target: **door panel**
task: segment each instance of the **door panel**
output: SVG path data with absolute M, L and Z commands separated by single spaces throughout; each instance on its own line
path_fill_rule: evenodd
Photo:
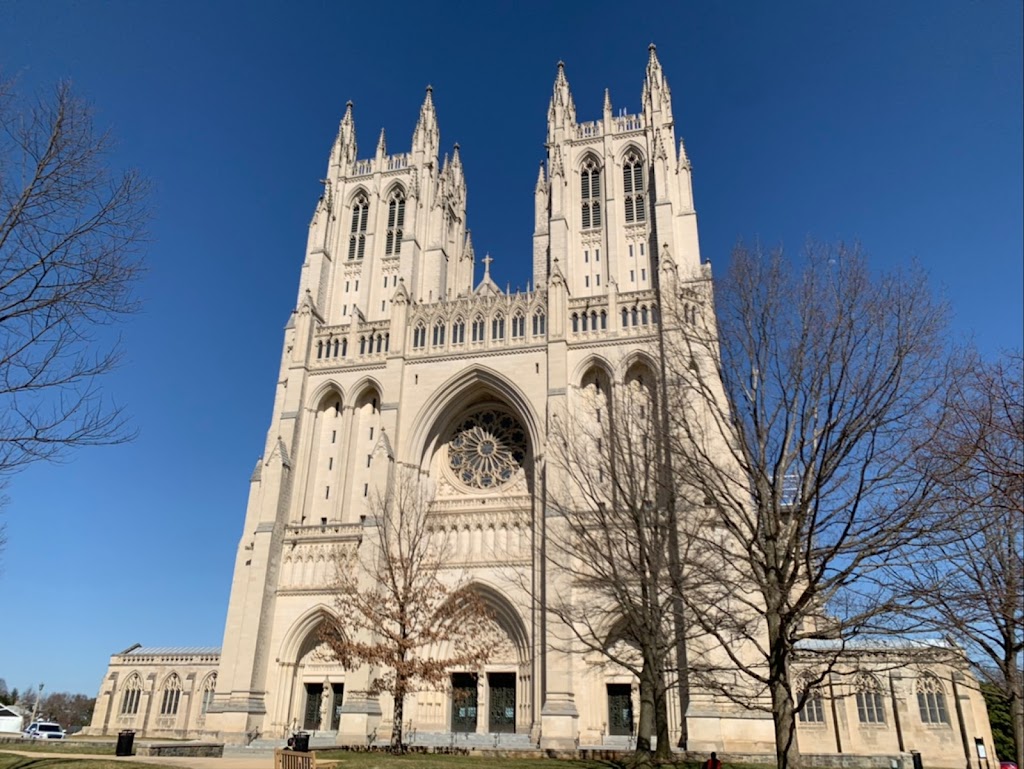
M 477 692 L 477 675 L 468 673 L 454 673 L 452 677 L 452 732 L 476 732 L 478 699 Z
M 633 730 L 633 716 L 631 690 L 630 684 L 607 684 L 608 713 L 608 729 L 610 735 L 631 735 Z
M 490 673 L 488 677 L 489 689 L 489 708 L 488 731 L 494 733 L 515 733 L 515 681 L 516 677 L 514 673 Z

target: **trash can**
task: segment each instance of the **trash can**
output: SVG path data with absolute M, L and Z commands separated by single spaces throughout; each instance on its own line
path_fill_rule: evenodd
M 911 753 L 913 765 L 913 769 L 923 769 L 923 764 L 920 752 L 912 750 Z
M 298 732 L 293 735 L 294 741 L 293 750 L 297 752 L 302 752 L 304 753 L 309 752 L 309 743 L 310 735 L 305 732 Z
M 135 732 L 131 730 L 119 731 L 116 747 L 115 756 L 133 756 L 133 745 Z

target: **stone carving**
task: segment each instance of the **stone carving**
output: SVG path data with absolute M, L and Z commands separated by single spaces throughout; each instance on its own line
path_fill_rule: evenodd
M 461 482 L 475 489 L 490 489 L 499 487 L 511 481 L 522 467 L 526 458 L 527 447 L 525 430 L 515 417 L 505 411 L 486 407 L 461 420 L 454 430 L 448 444 L 449 467 Z

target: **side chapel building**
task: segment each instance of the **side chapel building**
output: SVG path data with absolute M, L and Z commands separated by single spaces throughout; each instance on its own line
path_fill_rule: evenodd
M 330 588 L 337 549 L 364 546 L 368 500 L 396 462 L 428 473 L 437 492 L 430 511 L 454 542 L 453 569 L 468 573 L 507 641 L 480 671 L 453 671 L 450 691 L 418 693 L 406 707 L 410 737 L 441 744 L 479 734 L 481 743 L 566 748 L 586 745 L 627 746 L 637 717 L 637 681 L 625 671 L 561 651 L 545 640 L 550 620 L 508 570 L 546 580 L 544 445 L 552 411 L 572 405 L 595 375 L 614 386 L 645 376 L 657 382 L 656 339 L 670 302 L 678 318 L 710 315 L 710 269 L 700 258 L 689 158 L 676 134 L 669 86 L 652 44 L 638 114 L 615 114 L 607 92 L 599 119 L 580 123 L 563 65 L 559 63 L 547 117 L 547 157 L 536 180 L 532 290 L 504 293 L 490 277 L 488 256 L 479 282 L 466 214 L 466 183 L 458 145 L 442 157 L 436 109 L 428 86 L 408 152 L 389 153 L 382 132 L 371 157 L 359 157 L 351 101 L 331 149 L 324 190 L 312 217 L 295 308 L 285 328 L 281 365 L 265 449 L 253 472 L 221 649 L 133 647 L 113 656 L 100 691 L 90 732 L 107 735 L 131 727 L 150 737 L 210 737 L 243 744 L 258 739 L 281 741 L 293 728 L 307 729 L 338 743 L 365 744 L 390 733 L 391 702 L 367 695 L 368 670 L 346 671 L 321 647 L 318 626 L 338 608 Z M 973 678 L 949 660 L 892 674 L 891 651 L 862 654 L 801 712 L 798 735 L 804 753 L 847 753 L 888 768 L 888 759 L 918 750 L 929 767 L 979 765 L 976 739 L 993 752 L 986 710 Z M 690 750 L 774 754 L 769 715 L 740 711 L 705 692 L 693 691 L 687 717 Z M 683 717 L 673 698 L 670 716 L 675 740 Z

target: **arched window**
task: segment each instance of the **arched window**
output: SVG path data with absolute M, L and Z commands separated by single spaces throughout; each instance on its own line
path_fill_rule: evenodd
M 629 315 L 628 310 L 624 308 L 621 312 L 622 316 L 622 324 L 623 328 L 628 326 Z
M 360 193 L 353 202 L 348 259 L 363 259 L 365 251 L 365 243 L 368 215 L 368 202 L 365 193 Z
M 177 715 L 181 692 L 181 682 L 177 674 L 173 674 L 166 680 L 163 687 L 160 710 L 160 715 L 164 716 Z
M 641 159 L 636 151 L 632 151 L 626 156 L 623 166 L 623 170 L 625 210 L 625 222 L 629 223 L 646 221 L 646 211 L 644 191 L 644 171 Z
M 812 687 L 805 679 L 801 679 L 798 683 L 800 694 L 803 699 L 803 705 L 799 711 L 799 721 L 806 723 L 825 723 L 822 691 L 818 686 Z
M 521 313 L 517 312 L 512 319 L 512 325 L 511 334 L 512 338 L 519 338 L 525 336 L 525 318 Z
M 465 340 L 465 321 L 459 317 L 452 325 L 452 344 L 463 344 Z
M 376 338 L 376 352 L 380 354 L 383 350 L 383 335 L 377 333 Z
M 601 227 L 602 223 L 600 198 L 601 194 L 601 170 L 596 160 L 590 157 L 584 164 L 581 173 L 582 229 L 596 229 Z
M 341 357 L 347 357 L 347 338 L 341 339 Z
M 607 330 L 607 312 L 603 309 L 600 314 L 600 326 L 601 330 Z
M 476 316 L 472 323 L 472 342 L 480 342 L 484 341 L 485 333 L 485 322 L 482 316 Z
M 390 197 L 388 207 L 388 216 L 385 255 L 396 255 L 400 253 L 404 221 L 405 199 L 404 194 L 400 189 L 396 189 Z
M 426 343 L 426 329 L 421 320 L 414 329 L 413 338 L 413 348 L 416 349 L 423 348 Z
M 634 307 L 631 312 L 631 325 L 636 326 L 638 322 L 638 311 L 636 307 Z
M 572 330 L 575 333 L 579 331 L 579 317 L 577 313 L 573 313 L 571 316 L 571 320 Z
M 317 345 L 317 359 L 321 359 L 323 356 L 323 346 L 324 346 L 322 341 L 320 341 Z
M 121 715 L 136 715 L 138 712 L 142 689 L 142 682 L 138 674 L 132 674 L 125 683 L 122 689 L 121 705 L 120 710 Z
M 538 310 L 533 317 L 533 327 L 532 331 L 534 336 L 543 336 L 545 333 L 545 316 L 542 310 Z
M 492 340 L 503 340 L 505 333 L 505 323 L 503 315 L 499 314 L 492 319 Z
M 580 317 L 580 321 L 581 321 L 580 325 L 581 331 L 586 332 L 588 329 L 588 316 L 586 312 L 583 312 Z
M 205 715 L 209 710 L 214 698 L 217 678 L 216 673 L 209 675 L 205 680 L 202 688 L 200 704 L 200 714 Z
M 359 343 L 359 353 L 361 356 L 366 354 L 367 350 L 366 347 L 367 341 L 365 336 L 361 336 Z
M 645 306 L 641 306 L 641 324 L 646 326 L 648 323 L 648 308 Z
M 945 698 L 945 694 L 941 683 L 934 675 L 926 674 L 918 679 L 916 689 L 919 709 L 922 722 L 928 724 L 950 724 Z
M 432 341 L 433 346 L 441 346 L 444 344 L 445 336 L 445 326 L 443 320 L 439 319 L 434 323 Z
M 879 683 L 872 675 L 862 674 L 857 677 L 855 685 L 858 717 L 861 723 L 878 724 L 885 724 L 884 701 Z
M 595 331 L 598 330 L 598 316 L 596 310 L 591 312 L 591 318 L 590 316 L 591 324 L 591 330 Z

